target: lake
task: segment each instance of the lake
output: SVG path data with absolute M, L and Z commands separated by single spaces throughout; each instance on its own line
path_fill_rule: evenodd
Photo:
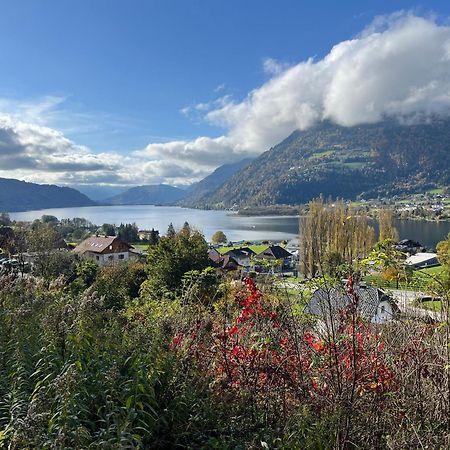
M 229 211 L 203 210 L 175 207 L 144 205 L 123 205 L 121 206 L 100 206 L 69 208 L 58 208 L 14 213 L 10 213 L 11 218 L 15 220 L 31 221 L 40 217 L 45 214 L 57 216 L 59 219 L 66 218 L 82 217 L 98 225 L 109 223 L 118 225 L 122 223 L 136 223 L 140 229 L 158 229 L 163 235 L 171 221 L 176 228 L 180 228 L 185 221 L 203 232 L 208 241 L 216 230 L 222 230 L 230 241 L 251 240 L 268 240 L 275 241 L 296 238 L 298 233 L 298 216 L 258 216 L 254 217 L 240 216 Z M 401 221 L 397 220 L 396 225 L 401 238 L 409 238 L 419 241 L 424 246 L 432 248 L 450 232 L 450 222 L 436 222 L 407 220 Z

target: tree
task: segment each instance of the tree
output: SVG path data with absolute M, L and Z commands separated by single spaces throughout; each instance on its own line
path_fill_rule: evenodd
M 124 241 L 131 243 L 133 242 L 137 242 L 139 239 L 138 233 L 138 229 L 137 225 L 134 223 L 132 224 L 120 224 L 120 225 L 117 231 L 117 236 Z
M 3 226 L 9 226 L 13 223 L 12 222 L 8 213 L 3 212 L 1 213 L 0 214 L 0 227 Z
M 58 218 L 56 216 L 50 215 L 42 215 L 41 218 L 41 222 L 47 224 L 47 223 L 57 225 L 59 222 Z
M 217 244 L 221 243 L 225 243 L 227 242 L 227 238 L 223 231 L 221 231 L 219 230 L 214 233 L 211 239 L 212 243 Z
M 156 245 L 160 239 L 159 232 L 159 231 L 153 229 L 153 227 L 150 233 L 148 243 L 149 241 L 149 245 Z
M 300 271 L 306 276 L 314 276 L 320 273 L 335 274 L 341 270 L 336 271 L 336 267 L 344 265 L 350 266 L 355 260 L 363 258 L 370 252 L 374 242 L 374 229 L 369 226 L 367 215 L 357 215 L 340 200 L 332 204 L 324 202 L 323 198 L 309 202 L 309 211 L 306 216 L 300 217 Z
M 173 237 L 176 235 L 176 232 L 174 227 L 172 223 L 170 223 L 167 230 L 166 235 L 166 237 L 172 238 Z
M 2 249 L 6 252 L 11 253 L 11 248 L 13 244 L 15 234 L 13 228 L 8 226 L 3 226 L 1 227 L 0 228 L 0 249 Z
M 434 282 L 435 286 L 435 289 L 445 302 L 446 310 L 447 314 L 450 314 L 450 304 L 449 306 L 450 298 L 450 233 L 449 233 L 446 240 L 442 241 L 437 244 L 437 254 L 438 260 L 442 266 L 442 271 Z M 450 334 L 449 337 L 450 340 Z M 450 354 L 449 357 L 450 360 Z
M 394 225 L 394 213 L 392 209 L 388 208 L 383 208 L 378 211 L 379 233 L 379 241 L 383 241 L 387 239 L 397 242 L 399 237 L 398 232 Z
M 183 229 L 171 237 L 161 237 L 157 244 L 149 247 L 148 251 L 147 268 L 148 277 L 146 281 L 143 285 L 143 292 L 149 296 L 159 298 L 166 297 L 171 298 L 175 298 L 182 288 L 182 281 L 185 273 L 194 270 L 201 271 L 209 266 L 208 254 L 207 256 L 208 246 L 202 234 L 197 231 Z
M 104 306 L 108 309 L 122 309 L 126 302 L 138 296 L 141 284 L 145 281 L 146 277 L 145 267 L 142 262 L 129 262 L 125 264 L 108 265 L 97 270 L 93 287 L 98 294 L 103 298 Z
M 450 269 L 450 232 L 447 237 L 447 239 L 442 241 L 437 244 L 437 255 L 438 259 L 442 266 L 448 266 Z
M 186 221 L 185 221 L 182 228 L 181 228 L 180 232 L 183 233 L 189 234 L 191 233 L 191 229 L 190 224 Z
M 116 232 L 115 225 L 106 223 L 105 223 L 101 226 L 100 231 L 101 233 L 106 235 L 107 236 L 115 236 Z
M 74 255 L 70 254 L 65 250 L 66 244 L 52 223 L 34 222 L 32 228 L 27 231 L 26 238 L 28 251 L 35 254 L 34 268 L 37 275 L 41 276 L 47 281 L 57 277 L 62 274 L 70 275 L 76 259 Z

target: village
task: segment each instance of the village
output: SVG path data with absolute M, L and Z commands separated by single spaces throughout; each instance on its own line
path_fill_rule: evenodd
M 266 283 L 271 282 L 279 289 L 299 297 L 306 313 L 323 320 L 330 319 L 330 302 L 335 313 L 352 300 L 342 289 L 318 287 L 311 292 L 312 279 L 303 277 L 300 268 L 300 240 L 296 239 L 274 243 L 268 241 L 252 242 L 229 242 L 222 231 L 217 231 L 208 244 L 208 265 L 221 275 L 237 281 L 249 276 Z M 358 282 L 359 310 L 363 317 L 370 322 L 379 324 L 406 318 L 414 318 L 433 322 L 442 320 L 442 308 L 439 299 L 427 293 L 427 286 L 431 278 L 440 272 L 441 268 L 436 253 L 429 251 L 418 242 L 410 239 L 403 239 L 392 243 L 392 248 L 396 253 L 395 257 L 401 269 L 394 274 L 382 274 L 378 269 L 372 269 Z M 99 228 L 81 219 L 77 219 L 88 236 L 79 243 L 69 243 L 60 236 L 47 244 L 47 248 L 36 248 L 32 251 L 25 247 L 9 246 L 7 238 L 3 239 L 4 248 L 0 254 L 0 274 L 14 273 L 22 275 L 35 272 L 37 261 L 44 256 L 58 255 L 63 262 L 72 258 L 91 261 L 100 267 L 137 262 L 147 262 L 149 246 L 157 244 L 160 238 L 160 231 L 140 229 L 133 223 L 116 227 L 106 224 Z M 58 228 L 67 227 L 67 222 L 43 216 L 42 222 Z M 5 236 L 12 235 L 12 223 L 3 215 L 4 223 L 0 231 Z M 66 238 L 78 235 L 75 228 Z M 175 233 L 171 224 L 166 234 Z M 304 293 L 310 298 L 304 303 Z

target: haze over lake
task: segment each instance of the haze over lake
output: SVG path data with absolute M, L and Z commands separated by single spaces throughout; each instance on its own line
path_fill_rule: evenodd
M 254 217 L 240 216 L 229 211 L 215 210 L 204 210 L 176 207 L 145 205 L 122 205 L 120 206 L 104 206 L 69 208 L 60 208 L 29 211 L 9 214 L 13 220 L 31 221 L 40 218 L 43 214 L 53 215 L 61 219 L 66 218 L 83 217 L 95 224 L 111 223 L 117 225 L 121 223 L 136 223 L 140 229 L 158 229 L 163 235 L 171 221 L 176 228 L 180 228 L 185 221 L 203 232 L 208 241 L 216 230 L 222 230 L 231 241 L 252 240 L 269 240 L 273 241 L 296 238 L 298 233 L 298 217 L 292 216 L 258 216 Z M 450 232 L 450 222 L 439 222 L 404 220 L 397 220 L 396 225 L 401 238 L 408 238 L 417 240 L 425 246 L 432 248 Z

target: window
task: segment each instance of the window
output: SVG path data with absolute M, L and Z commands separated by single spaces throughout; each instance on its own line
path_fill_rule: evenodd
M 122 260 L 124 259 L 124 254 L 121 254 L 117 257 Z
M 114 259 L 114 255 L 109 255 L 108 257 L 108 261 L 109 259 L 110 261 Z
M 100 258 L 97 254 L 96 259 L 98 262 Z

